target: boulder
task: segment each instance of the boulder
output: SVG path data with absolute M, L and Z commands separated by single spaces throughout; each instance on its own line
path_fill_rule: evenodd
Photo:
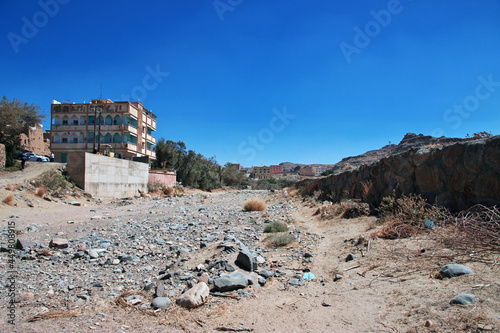
M 243 269 L 250 272 L 254 270 L 256 265 L 256 261 L 255 263 L 254 260 L 253 256 L 250 252 L 246 251 L 240 251 L 238 255 L 236 260 L 236 264 Z
M 17 239 L 16 248 L 20 250 L 24 250 L 28 248 L 32 248 L 36 247 L 36 243 L 27 240 L 19 239 L 19 238 Z
M 68 248 L 69 246 L 68 240 L 59 238 L 55 238 L 51 240 L 49 244 L 49 247 L 54 247 L 60 249 Z
M 459 276 L 463 275 L 472 274 L 472 269 L 466 266 L 455 264 L 447 264 L 441 268 L 440 272 L 439 272 L 442 277 L 446 278 L 450 278 Z
M 177 304 L 181 306 L 189 309 L 198 307 L 202 305 L 207 301 L 209 294 L 209 289 L 206 283 L 200 282 L 190 289 L 182 294 L 177 300 Z
M 214 289 L 218 291 L 224 292 L 229 291 L 245 288 L 249 285 L 249 278 L 251 281 L 251 278 L 239 272 L 235 272 L 230 274 L 223 274 L 218 278 L 214 280 Z
M 462 294 L 455 296 L 450 303 L 452 304 L 469 305 L 474 304 L 476 303 L 476 299 L 474 295 L 468 294 Z

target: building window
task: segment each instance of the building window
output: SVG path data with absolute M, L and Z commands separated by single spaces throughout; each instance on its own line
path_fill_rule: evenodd
M 67 143 L 68 141 L 68 139 L 66 138 L 62 138 L 62 142 L 61 140 L 62 143 Z
M 73 143 L 78 143 L 78 138 L 73 138 Z
M 62 120 L 62 125 L 68 125 L 68 120 Z
M 78 126 L 78 120 L 74 119 L 76 120 L 73 120 L 73 125 Z

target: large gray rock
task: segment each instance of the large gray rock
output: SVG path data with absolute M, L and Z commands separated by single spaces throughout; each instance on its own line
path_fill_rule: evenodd
M 455 296 L 450 303 L 452 304 L 469 305 L 474 304 L 476 303 L 476 299 L 474 295 L 468 294 L 462 294 Z
M 471 274 L 472 274 L 472 269 L 466 266 L 455 264 L 447 264 L 441 268 L 440 273 L 441 276 L 446 278 L 450 278 L 462 275 Z
M 206 283 L 200 282 L 190 289 L 181 295 L 176 301 L 179 305 L 189 309 L 198 307 L 204 304 L 208 299 L 209 293 L 209 289 Z
M 152 301 L 151 306 L 155 309 L 165 309 L 171 305 L 171 301 L 169 298 L 165 297 L 157 297 Z
M 221 275 L 220 277 L 214 280 L 214 286 L 215 290 L 224 292 L 229 291 L 245 288 L 249 285 L 249 277 L 239 272 L 233 272 L 235 273 Z
M 243 269 L 250 272 L 254 270 L 256 265 L 256 261 L 254 264 L 254 259 L 252 254 L 248 251 L 243 250 L 245 251 L 240 251 L 238 255 L 236 260 L 236 264 Z

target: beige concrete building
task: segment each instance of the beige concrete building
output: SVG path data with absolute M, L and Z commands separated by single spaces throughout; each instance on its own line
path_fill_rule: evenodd
M 152 134 L 156 129 L 156 116 L 150 111 L 145 108 L 141 102 L 114 102 L 108 99 L 95 99 L 90 103 L 62 103 L 54 101 L 51 107 L 51 131 L 50 150 L 54 153 L 56 162 L 67 162 L 68 153 L 75 152 L 82 152 L 111 151 L 117 156 L 121 155 L 126 158 L 137 157 L 157 158 L 153 148 L 157 141 Z

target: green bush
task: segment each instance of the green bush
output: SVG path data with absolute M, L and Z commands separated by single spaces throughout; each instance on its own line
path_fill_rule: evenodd
M 288 231 L 288 227 L 284 224 L 280 222 L 276 221 L 271 221 L 273 222 L 267 223 L 264 227 L 264 233 L 273 233 L 286 232 Z
M 65 189 L 71 186 L 69 182 L 67 181 L 66 177 L 62 175 L 60 171 L 46 171 L 38 178 L 32 183 L 36 187 L 43 187 L 51 191 L 56 191 L 60 189 Z
M 295 241 L 295 237 L 287 232 L 277 232 L 270 235 L 271 242 L 274 246 L 279 247 L 287 245 Z

